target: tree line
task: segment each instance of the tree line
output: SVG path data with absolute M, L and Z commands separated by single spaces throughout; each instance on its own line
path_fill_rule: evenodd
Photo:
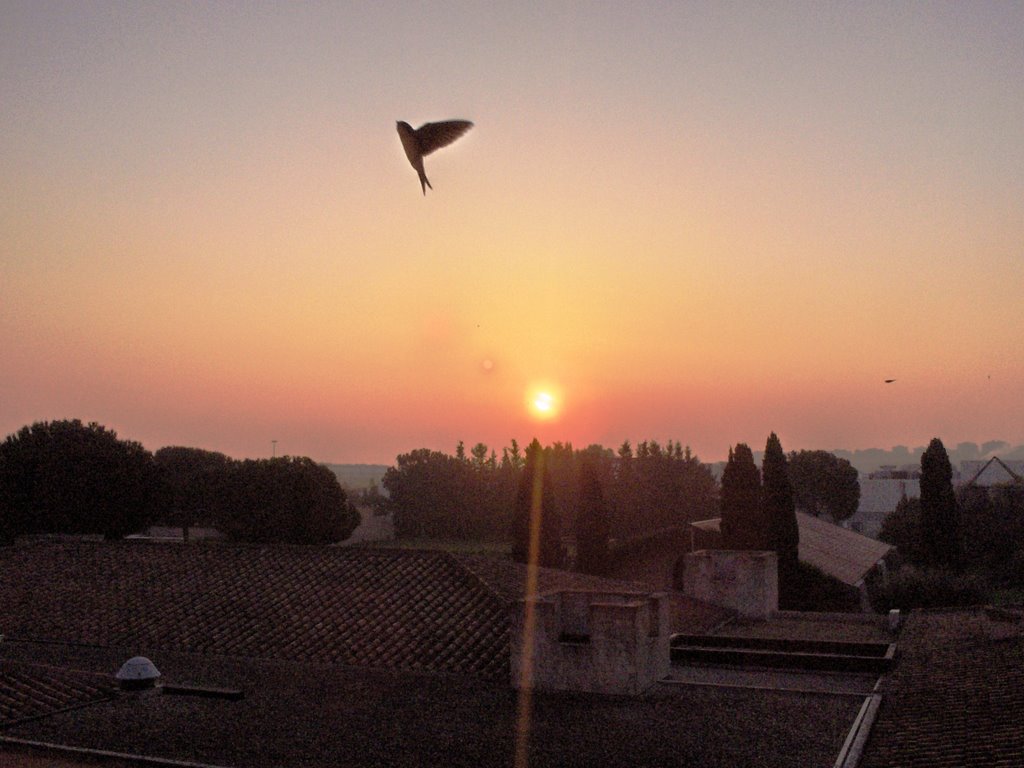
M 380 500 L 381 509 L 392 513 L 398 538 L 416 537 L 508 541 L 516 507 L 516 499 L 525 474 L 533 471 L 532 463 L 543 463 L 544 492 L 548 494 L 549 517 L 556 519 L 559 530 L 571 534 L 580 515 L 584 472 L 590 479 L 592 495 L 595 482 L 607 504 L 609 536 L 622 540 L 660 529 L 717 515 L 717 484 L 709 468 L 680 443 L 669 440 L 665 446 L 654 440 L 640 442 L 635 448 L 626 440 L 616 452 L 598 445 L 575 450 L 571 443 L 558 442 L 543 448 L 536 440 L 524 451 L 514 438 L 498 459 L 496 451 L 479 442 L 467 453 L 461 442 L 453 455 L 421 448 L 397 457 L 396 465 L 387 469 L 381 483 L 387 495 Z
M 304 456 L 238 461 L 216 452 L 184 447 L 165 447 L 152 454 L 137 442 L 119 439 L 115 432 L 95 423 L 83 424 L 79 419 L 36 423 L 8 436 L 0 446 L 0 543 L 11 543 L 17 535 L 59 533 L 103 535 L 105 539 L 115 540 L 162 522 L 180 526 L 185 530 L 199 524 L 212 524 L 234 541 L 328 543 L 346 539 L 358 524 L 360 515 L 331 471 Z

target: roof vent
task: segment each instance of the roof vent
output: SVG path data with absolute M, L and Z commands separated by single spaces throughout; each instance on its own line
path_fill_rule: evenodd
M 146 657 L 138 656 L 132 658 L 125 662 L 115 676 L 123 690 L 140 690 L 154 687 L 157 679 L 161 674 L 152 662 Z

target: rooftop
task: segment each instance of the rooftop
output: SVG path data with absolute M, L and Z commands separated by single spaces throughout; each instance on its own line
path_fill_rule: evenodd
M 507 560 L 443 554 L 311 547 L 59 542 L 0 549 L 0 623 L 7 638 L 0 646 L 0 687 L 6 700 L 22 694 L 25 702 L 0 724 L 0 751 L 31 760 L 25 741 L 227 766 L 446 765 L 512 764 L 519 708 L 508 679 L 509 606 L 524 590 L 525 568 Z M 860 704 L 855 696 L 663 682 L 639 697 L 534 693 L 529 735 L 530 766 L 664 764 L 677 761 L 707 766 L 829 764 L 840 749 Z M 113 690 L 113 675 L 125 660 L 143 653 L 161 670 L 163 685 L 243 690 L 242 701 Z M 644 586 L 541 568 L 540 589 L 630 590 Z M 706 632 L 729 613 L 677 596 L 678 626 Z M 57 680 L 68 692 L 53 700 Z
M 1024 611 L 987 608 L 921 611 L 911 613 L 900 639 L 902 658 L 882 687 L 883 701 L 862 762 L 863 768 L 881 768 L 885 766 L 929 767 L 1020 766 L 1024 751 Z
M 869 571 L 894 548 L 890 545 L 838 526 L 805 513 L 797 511 L 796 515 L 799 531 L 799 559 L 814 566 L 846 584 L 856 586 L 862 581 Z M 719 533 L 721 518 L 692 522 L 693 527 L 706 531 Z
M 244 689 L 241 702 L 154 694 L 119 694 L 109 701 L 1 729 L 1 737 L 245 768 L 298 765 L 308 768 L 347 766 L 451 766 L 512 765 L 517 733 L 517 700 L 508 685 L 473 676 L 392 671 L 264 659 L 236 659 L 159 651 L 152 656 L 167 681 Z M 662 685 L 640 698 L 576 694 L 534 694 L 528 741 L 530 768 L 587 765 L 628 768 L 675 764 L 730 768 L 752 766 L 832 765 L 861 704 L 857 697 L 693 685 Z M 29 660 L 112 674 L 129 651 L 7 641 L 0 648 L 11 664 Z M 18 747 L 0 743 L 0 750 Z

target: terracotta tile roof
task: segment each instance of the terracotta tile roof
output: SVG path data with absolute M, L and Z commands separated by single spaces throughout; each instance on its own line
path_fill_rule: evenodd
M 500 677 L 508 674 L 509 622 L 506 603 L 447 554 L 318 548 L 205 545 L 64 543 L 0 549 L 0 626 L 11 639 L 41 639 L 138 650 L 157 649 L 221 655 L 272 658 L 412 670 L 442 671 Z
M 24 664 L 0 660 L 0 729 L 18 722 L 112 698 L 117 688 L 112 676 L 81 672 L 47 666 Z
M 799 557 L 803 561 L 811 564 L 849 585 L 857 585 L 873 567 L 893 549 L 891 545 L 859 534 L 802 512 L 796 512 L 799 530 Z
M 900 636 L 901 657 L 896 668 L 884 684 L 882 705 L 861 765 L 865 768 L 888 766 L 926 767 L 1017 766 L 1024 764 L 1024 610 L 981 609 L 921 611 L 912 614 Z
M 194 681 L 213 686 L 245 689 L 244 699 L 235 701 L 169 696 L 125 696 L 56 716 L 22 723 L 0 732 L 5 737 L 242 768 L 432 767 L 471 768 L 513 765 L 521 712 L 507 683 L 466 675 L 443 675 L 273 660 L 203 656 L 160 651 L 151 656 L 168 682 Z M 663 685 L 640 697 L 542 693 L 534 694 L 528 744 L 529 768 L 672 766 L 787 768 L 794 766 L 832 766 L 862 702 L 856 697 L 686 685 Z M 123 658 L 118 650 L 13 642 L 0 645 L 0 655 L 98 670 L 116 670 Z M 0 744 L 0 765 L 6 767 L 4 746 Z

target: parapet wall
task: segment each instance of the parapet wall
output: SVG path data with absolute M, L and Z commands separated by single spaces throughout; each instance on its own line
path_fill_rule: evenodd
M 663 593 L 620 593 L 565 591 L 518 601 L 513 608 L 511 644 L 511 677 L 514 688 L 529 687 L 541 690 L 585 691 L 612 694 L 638 694 L 668 675 L 670 665 L 667 596 Z
M 778 573 L 777 556 L 774 552 L 741 550 L 702 550 L 685 555 L 684 592 L 691 597 L 737 611 L 741 616 L 762 619 L 768 618 L 778 610 Z

